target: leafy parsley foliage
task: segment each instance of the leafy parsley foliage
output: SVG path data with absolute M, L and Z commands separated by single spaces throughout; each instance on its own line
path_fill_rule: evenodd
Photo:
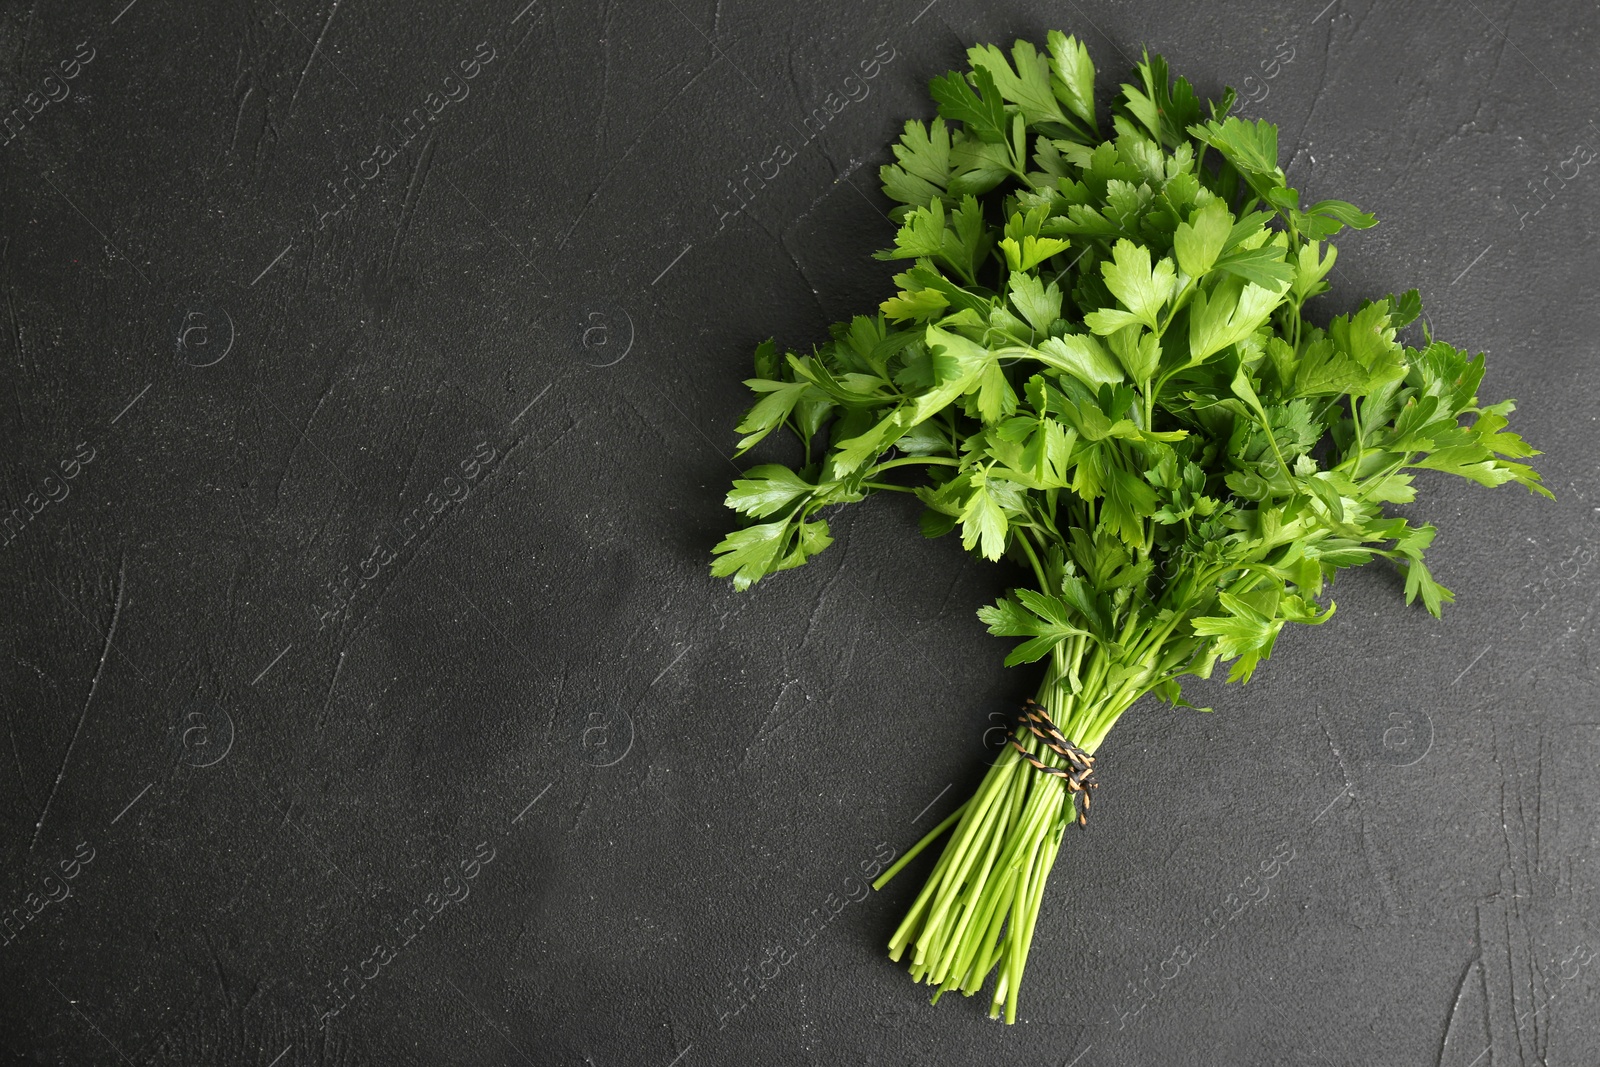
M 1148 53 L 1110 108 L 1110 136 L 1103 139 L 1088 51 L 1075 38 L 1052 32 L 1042 54 L 1027 42 L 969 49 L 970 69 L 932 80 L 938 118 L 909 121 L 880 177 L 900 230 L 880 258 L 906 264 L 877 313 L 833 325 L 830 340 L 805 356 L 761 344 L 748 385 L 759 398 L 739 426 L 741 455 L 781 429 L 797 435 L 805 457 L 798 469 L 763 463 L 735 482 L 727 504 L 753 521 L 716 545 L 712 572 L 741 588 L 804 562 L 830 545 L 825 509 L 885 491 L 914 493 L 926 508 L 920 527 L 928 537 L 957 532 L 964 547 L 990 560 L 1012 558 L 1035 580 L 978 613 L 994 635 L 1020 639 L 1006 663 L 1047 663 L 1038 699 L 1071 741 L 1092 754 L 1120 715 L 1145 693 L 1185 705 L 1179 680 L 1230 662 L 1228 681 L 1248 681 L 1287 623 L 1320 624 L 1334 611 L 1324 589 L 1338 570 L 1384 557 L 1404 572 L 1406 596 L 1436 616 L 1452 597 L 1423 562 L 1436 531 L 1385 511 L 1414 499 L 1414 471 L 1443 470 L 1491 487 L 1512 482 L 1549 496 L 1526 459 L 1537 453 L 1506 426 L 1513 403 L 1480 404 L 1483 358 L 1427 336 L 1417 349 L 1396 339 L 1422 310 L 1416 291 L 1380 297 L 1316 326 L 1304 314 L 1336 262 L 1331 237 L 1377 220 L 1339 199 L 1303 204 L 1280 168 L 1276 127 L 1231 116 L 1233 90 L 1207 104 Z M 1052 780 L 1002 759 L 961 812 L 956 834 L 890 950 L 913 948 L 914 975 L 971 994 L 998 968 L 994 1007 L 1011 1021 L 1039 894 L 1074 802 Z M 1017 738 L 1048 763 L 1056 758 L 1022 731 Z

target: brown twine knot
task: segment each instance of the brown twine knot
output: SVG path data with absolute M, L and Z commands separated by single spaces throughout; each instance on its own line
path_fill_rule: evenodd
M 1050 750 L 1069 763 L 1066 767 L 1048 765 L 1031 753 L 1015 737 L 1009 740 L 1024 759 L 1041 772 L 1061 779 L 1069 794 L 1069 802 L 1076 808 L 1075 794 L 1081 793 L 1083 798 L 1082 810 L 1077 812 L 1077 820 L 1080 826 L 1085 826 L 1091 798 L 1090 790 L 1098 787 L 1098 782 L 1088 780 L 1094 769 L 1094 757 L 1065 738 L 1043 707 L 1030 698 L 1025 703 L 1018 717 L 1019 724 L 1024 726 Z

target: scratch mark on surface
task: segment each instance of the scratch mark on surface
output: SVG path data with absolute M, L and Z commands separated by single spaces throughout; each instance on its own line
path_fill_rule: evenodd
M 60 588 L 57 584 L 46 575 L 40 575 L 43 579 L 57 594 L 96 634 L 100 633 L 99 627 Z M 120 649 L 116 649 L 108 642 L 108 646 L 115 650 L 129 668 L 138 676 L 139 680 L 149 684 L 153 684 L 152 679 Z
M 503 1040 L 531 1067 L 535 1067 L 534 1062 L 522 1049 L 513 1043 L 504 1029 L 497 1025 L 470 1000 L 466 996 L 453 981 L 446 977 L 446 981 L 479 1017 L 499 1033 Z
M 132 1067 L 132 1062 L 121 1051 L 82 1010 L 78 1008 L 77 1003 L 66 997 L 54 982 L 46 977 L 46 981 L 69 1006 L 77 1014 L 114 1050 L 122 1061 Z
M 235 152 L 237 147 L 237 139 L 244 112 L 245 105 L 253 91 L 253 86 L 249 86 L 240 98 L 236 114 L 236 119 L 230 144 L 229 152 Z
M 649 283 L 653 286 L 658 282 L 689 252 L 693 245 L 691 243 L 685 245 L 678 255 Z
M 446 175 L 442 175 L 443 179 L 502 242 L 513 249 L 528 267 L 538 274 L 547 284 L 551 284 L 551 280 L 514 241 L 509 238 L 491 218 L 486 214 Z
M 452 582 L 453 587 L 505 644 L 533 669 L 541 682 L 548 681 L 545 669 L 541 667 L 507 636 L 467 594 L 457 585 Z
M 1391 900 L 1392 892 L 1373 861 L 1371 843 L 1369 837 L 1370 829 L 1364 812 L 1360 808 L 1360 802 L 1348 766 L 1336 744 L 1331 732 L 1323 718 L 1323 709 L 1320 705 L 1317 710 L 1317 718 L 1344 780 L 1344 789 L 1311 821 L 1313 826 L 1327 814 L 1337 802 L 1347 796 L 1353 800 L 1362 819 L 1362 833 L 1363 853 L 1370 871 L 1378 885 L 1386 908 L 1392 916 L 1394 912 L 1394 906 Z
M 1347 789 L 1341 791 L 1333 800 L 1328 803 L 1316 817 L 1311 821 L 1311 825 L 1315 825 L 1340 800 L 1345 798 L 1351 795 L 1350 791 Z
M 294 425 L 258 385 L 257 390 L 298 434 L 298 440 L 291 446 L 291 450 L 286 458 L 274 490 L 274 501 L 280 501 L 282 485 L 291 468 L 301 442 L 308 444 L 327 461 L 347 484 L 354 488 L 353 484 L 323 451 L 310 442 L 306 434 L 324 403 L 338 383 L 330 373 L 329 383 L 306 422 L 304 430 Z
M 111 821 L 111 825 L 115 825 L 153 786 L 153 782 L 146 785 L 147 786 L 127 804 Z
M 1470 1048 L 1489 1038 L 1488 1004 L 1483 977 L 1484 969 L 1481 955 L 1472 959 L 1464 969 L 1448 1015 L 1436 1067 L 1445 1067 L 1446 1057 L 1456 1050 L 1465 1047 Z M 1478 1061 L 1488 1052 L 1486 1047 L 1478 1057 Z M 1450 1056 L 1452 1062 L 1458 1057 Z
M 111 424 L 113 425 L 146 394 L 153 384 L 152 381 L 135 397 L 111 420 Z
M 819 621 L 837 583 L 844 574 L 850 561 L 853 538 L 845 536 L 840 550 L 837 564 L 817 595 L 816 602 L 806 624 L 799 648 L 804 649 L 810 646 L 813 636 L 817 631 Z M 843 524 L 845 532 L 853 532 L 858 513 L 852 511 L 848 518 L 847 524 Z
M 319 857 L 351 887 L 358 899 L 368 900 L 374 895 L 364 891 L 355 882 L 352 877 L 337 864 L 306 829 L 293 822 L 290 816 L 294 803 L 291 799 L 283 813 L 282 825 L 294 830 L 311 850 Z M 247 785 L 274 814 L 279 811 L 278 802 L 267 794 L 255 781 L 240 774 L 236 760 L 225 763 L 236 782 Z
M 291 642 L 273 658 L 251 682 L 250 685 L 254 686 L 283 656 L 292 646 Z
M 1510 831 L 1510 822 L 1514 809 L 1524 839 L 1526 836 L 1526 821 L 1521 812 L 1521 794 L 1515 790 L 1515 779 L 1519 777 L 1514 746 L 1508 754 L 1510 758 L 1510 767 L 1502 760 L 1501 745 L 1498 724 L 1492 724 L 1493 761 L 1499 774 L 1500 810 L 1501 817 L 1500 822 L 1507 866 L 1515 873 L 1516 869 L 1528 870 L 1525 839 L 1520 850 Z M 1507 781 L 1513 782 L 1513 789 L 1508 796 Z
M 1361 816 L 1361 831 L 1364 858 L 1376 884 L 1384 907 L 1391 921 L 1399 914 L 1399 902 L 1388 871 L 1380 863 L 1381 855 L 1374 837 L 1372 826 L 1357 798 L 1356 803 L 1358 811 Z
M 1132 67 L 1136 64 L 1121 47 L 1117 44 L 1116 40 L 1109 35 L 1083 11 L 1079 5 L 1069 0 L 1070 6 L 1082 16 L 1123 58 L 1128 66 Z
M 1456 277 L 1449 285 L 1452 286 L 1461 280 L 1486 254 L 1493 247 L 1492 243 L 1483 249 L 1474 260 L 1461 272 Z
M 930 809 L 953 787 L 953 783 L 946 786 L 943 790 L 910 821 L 913 826 Z
M 225 1002 L 231 1006 L 233 999 L 220 958 L 215 946 L 207 939 L 206 944 L 211 956 Z
M 1510 40 L 1509 36 L 1485 14 L 1481 8 L 1470 0 L 1468 0 L 1469 5 L 1483 17 L 1489 24 L 1535 71 L 1559 94 L 1560 90 L 1544 71 L 1535 64 L 1520 47 Z
M 409 488 L 426 434 L 427 433 L 417 433 L 412 456 L 405 475 L 397 492 L 397 506 L 403 506 L 406 492 Z M 435 397 L 436 402 L 439 390 L 436 384 Z M 424 428 L 428 423 L 424 421 Z M 429 420 L 431 422 L 431 409 Z
M 1519 887 L 1516 869 L 1508 867 L 1502 870 L 1502 896 L 1505 896 L 1503 884 L 1505 878 L 1509 876 L 1512 891 L 1501 909 L 1502 925 L 1504 933 L 1510 1000 L 1507 1011 L 1514 1011 L 1518 998 L 1518 975 L 1519 969 L 1513 956 L 1513 917 L 1526 936 L 1526 925 L 1521 916 Z M 1512 1018 L 1514 1038 L 1519 1062 L 1525 1063 L 1519 1015 Z M 1531 988 L 1532 981 L 1531 973 L 1523 973 L 1523 988 Z M 1529 957 L 1527 971 L 1531 972 L 1533 962 Z M 1531 945 L 1531 937 L 1524 942 Z
M 15 61 L 19 69 L 26 63 L 29 57 L 29 48 L 34 39 L 33 34 L 37 12 L 37 0 L 33 0 L 29 6 L 26 23 L 20 35 L 20 47 L 15 57 Z
M 292 109 L 297 99 L 307 75 L 309 68 L 320 50 L 321 44 L 336 13 L 340 0 L 333 0 L 329 14 L 320 33 L 314 43 L 312 51 L 303 70 L 292 97 L 288 108 Z
M 1536 787 L 1534 809 L 1534 828 L 1533 869 L 1537 872 L 1542 866 L 1541 840 L 1542 836 L 1542 804 L 1544 757 L 1546 745 L 1546 735 L 1541 727 L 1539 738 L 1539 749 L 1536 774 Z
M 247 889 L 262 865 L 271 855 L 269 851 L 262 849 L 255 862 L 246 873 L 235 892 L 217 911 L 221 914 L 230 914 Z M 255 996 L 254 991 L 250 1000 Z
M 1468 1067 L 1475 1067 L 1492 1048 L 1495 1041 L 1495 1031 L 1492 1017 L 1486 1004 L 1485 1012 L 1486 1044 L 1484 1048 Z M 1476 908 L 1476 938 L 1481 959 L 1483 946 L 1485 942 L 1485 905 L 1491 901 L 1480 901 Z M 1509 974 L 1511 966 L 1510 945 L 1506 944 L 1506 964 Z M 1486 977 L 1485 982 L 1485 994 L 1486 998 L 1489 984 Z
M 654 678 L 650 684 L 651 689 L 680 661 L 692 650 L 693 645 L 686 645 L 684 649 Z
M 523 46 L 545 23 L 545 19 L 548 9 L 541 9 L 538 15 L 531 21 L 528 28 L 510 49 L 507 54 L 504 64 L 500 66 L 495 82 L 486 92 L 491 94 L 497 93 L 506 76 L 515 68 L 511 61 L 516 58 Z M 531 3 L 529 7 L 535 6 Z
M 1307 130 L 1311 128 L 1312 120 L 1326 93 L 1330 79 L 1334 75 L 1333 58 L 1333 36 L 1336 19 L 1328 22 L 1329 30 L 1329 43 L 1322 55 L 1322 69 L 1311 105 L 1308 109 L 1295 138 L 1295 144 L 1299 146 L 1305 143 Z M 1351 40 L 1360 32 L 1359 22 L 1351 33 Z M 1324 8 L 1312 22 L 1317 22 L 1328 9 Z M 1329 8 L 1336 6 L 1330 3 Z M 1298 156 L 1298 146 L 1295 155 Z
M 343 664 L 347 657 L 347 650 L 341 650 L 325 695 L 324 705 L 317 726 L 318 733 L 323 729 Z
M 1365 25 L 1365 23 L 1379 5 L 1375 4 L 1370 4 L 1365 11 L 1360 13 L 1351 31 L 1350 38 L 1352 42 L 1358 38 Z
M 29 846 L 30 853 L 36 844 L 46 817 L 66 772 L 71 756 L 80 736 L 91 704 L 98 687 L 120 617 L 125 587 L 126 555 L 124 551 L 119 569 L 112 619 L 103 644 L 102 651 L 90 688 L 50 792 L 40 812 Z
M 823 304 L 819 294 L 808 274 L 806 268 L 795 255 L 781 235 L 769 234 L 779 245 L 792 263 L 804 282 L 806 290 L 816 306 L 822 321 L 827 322 L 832 318 Z
M 1502 1014 L 1510 1020 L 1508 1028 L 1514 1040 L 1518 1062 L 1527 1062 L 1529 1053 L 1543 1063 L 1549 1040 L 1549 1028 L 1539 1021 L 1539 1011 L 1517 1010 L 1519 1004 L 1539 1003 L 1547 984 L 1534 956 L 1539 940 L 1533 927 L 1532 900 L 1536 895 L 1537 883 L 1529 854 L 1530 835 L 1521 788 L 1523 773 L 1516 745 L 1517 734 L 1514 730 L 1509 738 L 1502 738 L 1500 723 L 1491 722 L 1491 755 L 1500 783 L 1500 822 L 1505 853 L 1499 873 L 1499 891 L 1485 903 L 1499 910 L 1505 955 L 1505 985 L 1509 998 Z M 1519 827 L 1516 835 L 1511 832 L 1513 810 Z M 1531 1017 L 1533 1025 L 1525 1034 L 1523 1022 Z
M 17 768 L 19 785 L 29 806 L 33 807 L 35 803 L 27 786 L 19 750 L 12 725 L 12 720 L 10 714 L 10 707 L 9 702 L 5 706 L 6 720 Z
M 290 23 L 290 29 L 297 33 L 312 46 L 312 59 L 317 55 L 317 46 L 322 45 L 322 38 L 318 37 L 317 42 L 313 43 L 306 31 L 301 29 L 298 23 L 291 19 L 288 13 L 270 0 L 267 0 L 272 9 L 282 16 L 284 21 Z M 344 72 L 344 67 L 340 66 L 330 58 L 328 61 L 328 65 L 338 72 L 339 77 L 344 78 L 344 82 L 359 94 L 362 90 L 362 86 L 358 86 L 354 79 Z M 272 136 L 277 139 L 277 130 L 273 129 Z M 334 8 L 338 8 L 338 0 L 334 0 Z M 310 68 L 310 59 L 307 59 L 306 66 Z M 328 32 L 328 27 L 323 26 L 323 32 Z M 333 16 L 329 15 L 328 21 L 333 21 Z M 302 74 L 300 79 L 303 80 L 306 75 Z M 295 93 L 298 94 L 298 89 Z
M 1502 64 L 1507 39 L 1502 36 L 1500 45 L 1495 51 L 1495 58 L 1493 68 L 1484 82 L 1485 88 L 1492 88 L 1498 77 Z M 1484 105 L 1481 97 L 1475 109 L 1472 121 L 1476 122 L 1478 116 L 1482 111 Z
M 853 161 L 851 166 L 836 180 L 842 181 L 852 189 L 866 203 L 887 222 L 892 222 L 888 215 L 859 188 L 849 176 L 869 160 L 865 159 L 858 162 Z
M 1460 672 L 1450 684 L 1451 687 L 1457 684 L 1483 657 L 1493 645 L 1486 645 L 1482 651 Z
M 378 696 L 374 696 L 371 704 L 366 705 L 366 712 L 369 716 L 373 711 L 374 707 L 378 707 L 378 701 L 384 698 L 384 694 L 389 693 L 389 689 L 394 688 L 394 682 L 400 680 L 397 676 L 384 683 L 384 688 L 378 690 Z
M 71 206 L 75 212 L 86 221 L 117 254 L 117 256 L 125 260 L 147 285 L 151 284 L 149 279 L 133 260 L 117 245 L 52 181 L 47 173 L 40 174 L 47 184 Z
M 426 433 L 418 433 L 412 456 L 404 479 L 397 494 L 397 506 L 403 506 L 406 493 L 409 489 Z M 421 424 L 424 427 L 431 426 L 437 408 L 438 400 L 444 384 L 442 375 L 437 381 L 427 414 Z
M 563 248 L 581 220 L 595 201 L 615 170 L 630 157 L 632 153 L 644 139 L 646 135 L 660 128 L 656 120 L 711 69 L 715 61 L 709 63 L 692 77 L 644 123 L 639 134 L 623 153 L 601 176 L 575 219 L 557 246 L 557 252 Z
M 766 95 L 744 70 L 734 63 L 730 57 L 709 37 L 699 27 L 683 10 L 674 0 L 667 0 L 668 4 L 684 18 L 707 43 L 716 55 L 728 63 L 751 87 L 762 100 L 766 99 Z
M 292 246 L 292 240 L 252 281 L 249 285 L 253 287 L 267 273 L 283 258 Z
M 749 763 L 751 755 L 769 738 L 780 731 L 801 713 L 798 710 L 780 719 L 773 725 L 774 719 L 778 716 L 783 702 L 790 689 L 800 684 L 800 679 L 792 679 L 783 683 L 770 709 L 766 714 L 750 742 L 746 747 L 739 766 L 741 770 Z
M 705 432 L 701 425 L 689 416 L 666 391 L 660 391 L 658 395 L 667 401 L 707 444 L 710 448 L 742 477 L 744 472 L 731 457 L 724 453 L 721 449 Z
M 945 595 L 941 600 L 939 608 L 932 618 L 935 622 L 942 617 L 948 608 L 949 602 L 965 574 L 970 557 L 963 556 L 961 563 L 955 568 L 952 579 Z
M 866 602 L 893 633 L 901 633 L 905 628 L 904 620 L 896 624 L 878 604 L 869 591 L 859 585 L 854 586 L 862 595 Z M 912 645 L 925 664 L 949 686 L 954 687 L 955 683 L 947 671 L 930 656 L 920 643 Z
M 549 390 L 554 385 L 553 381 L 545 386 L 511 421 L 509 425 L 514 426 Z
M 546 785 L 524 809 L 515 817 L 510 821 L 514 824 L 520 821 L 533 807 L 553 785 L 553 782 Z
M 613 15 L 614 3 L 610 0 L 606 0 L 600 20 L 602 31 L 600 39 L 603 57 L 602 82 L 596 113 L 597 117 L 593 124 L 594 130 L 594 143 L 597 151 L 607 139 L 609 111 L 610 87 L 612 76 L 612 54 L 611 41 L 613 30 Z
M 429 136 L 420 150 L 406 193 L 385 272 L 392 272 L 399 246 L 409 231 L 411 221 L 415 215 L 415 207 L 433 158 L 436 139 L 436 129 L 430 129 Z
M 643 409 L 626 393 L 621 393 L 619 397 L 621 403 L 626 405 L 635 418 L 641 423 L 665 445 L 669 447 L 676 445 L 682 438 L 675 433 L 670 433 L 658 423 L 653 413 Z M 754 589 L 760 589 L 759 585 Z
M 1350 776 L 1348 767 L 1336 745 L 1331 733 L 1322 717 L 1322 710 L 1319 706 L 1318 713 L 1318 721 L 1323 730 L 1331 751 L 1341 771 L 1344 781 L 1346 793 L 1354 794 L 1353 782 Z
M 410 576 L 432 542 L 447 530 L 454 531 L 459 523 L 466 520 L 456 517 L 465 511 L 463 507 L 452 507 L 441 513 L 438 520 L 429 524 L 421 536 L 414 540 L 401 525 L 391 522 L 391 530 L 402 536 L 403 544 L 394 557 L 399 561 L 387 582 L 377 586 L 377 594 L 361 617 L 352 636 L 352 642 L 377 617 L 381 606 L 402 581 Z M 491 475 L 501 469 L 521 448 L 526 441 L 526 437 L 515 439 L 505 450 L 475 485 L 483 493 L 490 493 Z M 470 597 L 467 601 L 482 614 Z
M 17 364 L 20 370 L 25 367 L 26 351 L 24 341 L 25 330 L 18 317 L 14 296 L 14 289 L 8 287 L 6 291 L 7 308 L 9 313 L 11 330 L 17 355 Z M 9 251 L 9 237 L 4 244 L 4 250 Z M 0 251 L 0 258 L 4 258 L 3 251 Z M 16 394 L 21 391 L 12 391 Z

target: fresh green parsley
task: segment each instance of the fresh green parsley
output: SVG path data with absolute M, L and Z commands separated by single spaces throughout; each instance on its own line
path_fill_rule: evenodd
M 880 492 L 914 493 L 923 504 L 923 535 L 957 534 L 968 551 L 1021 564 L 1034 582 L 978 611 L 992 634 L 1017 641 L 1005 663 L 1045 665 L 1037 699 L 1072 743 L 1092 754 L 1121 715 L 1145 694 L 1186 707 L 1181 681 L 1228 663 L 1228 681 L 1248 682 L 1287 623 L 1320 624 L 1335 610 L 1325 588 L 1338 570 L 1385 558 L 1404 574 L 1406 598 L 1437 616 L 1452 596 L 1423 562 L 1436 530 L 1385 510 L 1413 500 L 1415 471 L 1447 471 L 1489 487 L 1514 482 L 1549 497 L 1526 458 L 1538 453 L 1506 427 L 1513 403 L 1480 404 L 1484 359 L 1424 333 L 1419 348 L 1397 339 L 1422 310 L 1417 291 L 1380 297 L 1314 325 L 1306 305 L 1328 289 L 1337 234 L 1375 226 L 1374 217 L 1339 199 L 1304 204 L 1280 167 L 1277 128 L 1232 116 L 1234 90 L 1206 104 L 1156 56 L 1146 54 L 1104 117 L 1095 105 L 1094 66 L 1080 41 L 1055 31 L 1042 54 L 1029 42 L 969 49 L 970 70 L 933 79 L 938 118 L 908 123 L 880 177 L 900 231 L 879 258 L 905 263 L 880 311 L 832 326 L 830 340 L 804 355 L 761 344 L 748 386 L 759 398 L 739 425 L 741 455 L 781 430 L 799 439 L 800 465 L 759 464 L 734 483 L 726 503 L 749 520 L 715 547 L 712 572 L 741 588 L 804 563 L 831 544 L 826 512 Z M 1013 754 L 996 762 L 975 795 L 880 878 L 880 885 L 947 829 L 953 834 L 889 948 L 922 981 L 971 996 L 996 974 L 990 1014 L 1011 1022 L 1046 878 L 1077 806 L 1066 789 Z M 1062 762 L 1019 727 L 1017 742 L 1052 767 Z

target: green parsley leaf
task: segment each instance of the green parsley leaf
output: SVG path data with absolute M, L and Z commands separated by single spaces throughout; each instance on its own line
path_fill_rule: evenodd
M 977 67 L 968 76 L 952 71 L 931 81 L 930 92 L 939 107 L 939 115 L 947 121 L 961 123 L 967 132 L 983 141 L 996 142 L 1004 140 L 1006 129 L 1003 100 L 992 74 L 985 68 Z
M 1192 277 L 1202 276 L 1212 269 L 1227 242 L 1234 220 L 1222 201 L 1213 199 L 1193 212 L 1188 221 L 1179 224 L 1174 234 L 1174 248 L 1179 268 Z

